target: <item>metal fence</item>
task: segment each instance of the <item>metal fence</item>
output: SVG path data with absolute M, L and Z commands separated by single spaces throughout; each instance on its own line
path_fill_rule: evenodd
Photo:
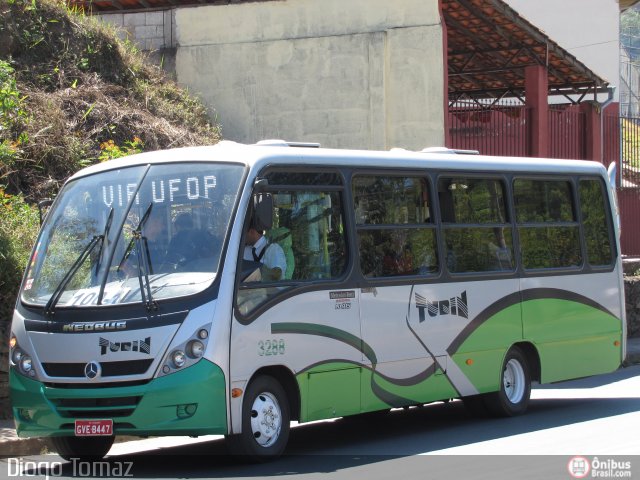
M 469 103 L 471 104 L 458 103 L 449 107 L 449 137 L 452 148 L 477 150 L 486 155 L 517 156 L 527 156 L 531 155 L 530 108 L 517 101 L 503 101 L 497 104 Z M 577 105 L 551 105 L 548 112 L 549 144 L 549 156 L 553 158 L 586 159 L 586 116 Z
M 617 193 L 619 207 L 621 218 L 621 249 L 623 254 L 630 256 L 640 256 L 640 117 L 612 116 L 608 119 L 605 115 L 605 142 L 607 133 L 614 138 L 614 129 L 617 123 L 618 137 L 618 152 L 608 152 L 604 159 L 609 161 L 619 160 L 619 187 Z M 611 133 L 607 132 L 607 128 L 611 128 Z
M 550 105 L 548 114 L 549 146 L 549 154 L 551 158 L 574 159 L 586 159 L 586 140 L 585 136 L 586 128 L 586 114 L 580 110 L 579 106 L 575 105 Z
M 507 102 L 497 105 L 475 103 L 469 104 L 457 103 L 449 108 L 449 126 L 450 143 L 453 148 L 472 150 L 477 150 L 486 155 L 513 156 L 528 156 L 530 151 L 529 136 L 530 109 L 518 102 Z

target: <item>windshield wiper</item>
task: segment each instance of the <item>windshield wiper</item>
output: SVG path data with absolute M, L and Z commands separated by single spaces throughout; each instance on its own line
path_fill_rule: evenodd
M 103 240 L 101 243 L 100 248 L 98 252 L 96 264 L 96 276 L 97 276 L 101 262 L 101 258 L 106 240 L 113 218 L 114 210 L 112 206 L 110 209 L 102 236 Z M 100 296 L 99 299 L 100 301 Z
M 110 209 L 102 236 L 103 240 L 101 243 L 100 248 L 98 252 L 96 263 L 95 275 L 98 276 L 99 270 L 101 264 L 101 260 L 108 233 L 110 229 L 113 218 L 114 210 L 111 206 Z M 96 304 L 100 306 L 104 293 L 105 285 L 106 284 L 102 283 L 99 291 L 98 298 Z
M 53 316 L 55 312 L 55 307 L 63 293 L 66 287 L 85 260 L 99 242 L 104 242 L 104 235 L 95 235 L 82 251 L 60 282 L 47 303 L 45 307 L 45 314 L 48 316 Z
M 138 277 L 140 288 L 141 299 L 148 310 L 157 309 L 157 305 L 153 299 L 150 286 L 149 273 L 151 270 L 151 262 L 149 249 L 146 237 L 142 236 L 142 229 L 150 216 L 154 202 L 150 202 L 137 226 L 132 233 L 132 237 L 119 264 L 117 271 L 120 271 L 129 257 L 135 242 Z

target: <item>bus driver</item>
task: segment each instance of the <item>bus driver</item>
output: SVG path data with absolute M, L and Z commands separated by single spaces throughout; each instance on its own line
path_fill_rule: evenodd
M 261 280 L 266 282 L 271 281 L 277 281 L 282 279 L 287 266 L 286 257 L 282 248 L 276 243 L 268 243 L 267 239 L 262 232 L 256 229 L 253 221 L 252 221 L 245 235 L 246 241 L 243 258 L 245 260 L 257 262 L 261 264 Z

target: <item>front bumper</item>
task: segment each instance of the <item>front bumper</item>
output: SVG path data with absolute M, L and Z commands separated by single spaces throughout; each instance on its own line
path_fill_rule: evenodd
M 190 435 L 227 434 L 226 392 L 224 375 L 220 367 L 204 359 L 194 365 L 176 373 L 154 379 L 142 385 L 100 388 L 98 384 L 93 388 L 62 388 L 50 387 L 16 373 L 10 369 L 10 393 L 17 432 L 20 437 L 74 435 L 74 419 L 113 419 L 114 434 L 119 435 Z

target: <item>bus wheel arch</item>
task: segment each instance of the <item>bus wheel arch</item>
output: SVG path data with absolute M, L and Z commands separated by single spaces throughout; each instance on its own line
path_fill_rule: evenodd
M 280 365 L 278 366 L 270 366 L 261 368 L 255 372 L 249 382 L 249 385 L 257 376 L 264 375 L 272 377 L 279 382 L 286 394 L 289 404 L 291 420 L 300 420 L 300 412 L 301 404 L 299 387 L 293 372 L 285 366 Z
M 514 345 L 506 353 L 500 372 L 500 377 L 498 391 L 483 395 L 483 399 L 487 409 L 493 416 L 504 417 L 514 416 L 523 414 L 527 409 L 529 402 L 531 390 L 531 372 L 530 361 L 524 350 L 518 345 Z
M 519 342 L 513 345 L 512 348 L 515 347 L 519 348 L 526 356 L 530 372 L 531 381 L 542 383 L 542 372 L 540 356 L 538 351 L 534 344 L 530 342 L 524 341 L 526 342 Z
M 283 367 L 267 367 L 257 371 L 248 382 L 242 399 L 241 416 L 242 429 L 240 433 L 228 435 L 226 440 L 229 451 L 242 461 L 252 463 L 265 461 L 278 456 L 282 454 L 288 442 L 291 418 L 297 415 L 296 399 L 300 397 L 291 382 L 295 382 L 293 375 L 289 370 Z

